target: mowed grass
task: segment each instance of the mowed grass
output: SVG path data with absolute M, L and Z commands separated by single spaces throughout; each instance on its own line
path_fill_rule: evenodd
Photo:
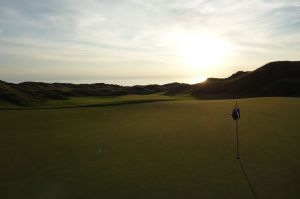
M 235 124 L 229 114 L 236 101 L 230 100 L 201 101 L 197 100 L 187 100 L 124 105 L 82 108 L 37 110 L 0 110 L 1 131 L 0 136 L 0 153 L 1 157 L 0 170 L 0 199 L 52 198 L 113 199 L 123 198 L 162 199 L 202 198 L 207 199 L 250 199 L 254 198 L 238 162 L 235 158 Z M 258 98 L 239 100 L 242 116 L 240 123 L 240 141 L 241 161 L 258 198 L 268 199 L 293 199 L 300 198 L 300 171 L 300 98 Z
M 180 100 L 193 99 L 193 97 L 189 96 L 180 95 L 176 96 L 171 96 L 165 95 L 162 93 L 154 93 L 156 94 L 140 95 L 126 95 L 114 97 L 110 96 L 96 97 L 71 97 L 70 99 L 66 100 L 50 100 L 43 106 L 50 107 L 55 107 L 76 106 L 89 106 L 106 105 L 127 104 L 131 104 L 147 102 L 162 101 L 171 101 Z
M 0 100 L 0 110 L 15 109 L 39 109 L 46 108 L 44 109 L 53 108 L 62 108 L 85 107 L 101 106 L 112 105 L 133 104 L 150 102 L 165 101 L 170 101 L 187 100 L 194 99 L 194 97 L 187 95 L 178 95 L 174 96 L 164 95 L 164 93 L 154 93 L 156 94 L 138 95 L 134 95 L 112 96 L 97 96 L 75 97 L 70 97 L 69 99 L 59 100 L 47 100 L 47 101 L 37 105 L 29 107 L 24 107 L 11 104 Z

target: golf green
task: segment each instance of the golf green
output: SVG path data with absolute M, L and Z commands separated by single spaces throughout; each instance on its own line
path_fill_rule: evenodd
M 300 199 L 300 98 L 254 98 L 238 100 L 241 111 L 241 118 L 239 122 L 240 148 L 240 162 L 235 158 L 236 148 L 235 123 L 230 116 L 235 100 L 195 100 L 173 101 L 94 107 L 58 109 L 10 110 L 1 110 L 0 152 L 1 157 L 0 170 L 0 198 L 5 199 L 64 198 L 100 199 L 136 199 L 177 199 L 203 199 L 251 199 L 256 197 L 263 199 Z

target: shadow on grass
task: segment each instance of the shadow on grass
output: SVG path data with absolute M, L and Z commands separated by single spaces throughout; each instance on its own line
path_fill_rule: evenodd
M 242 162 L 239 158 L 238 160 L 239 164 L 245 178 L 252 193 L 252 194 L 255 199 L 258 199 L 257 195 L 251 182 L 242 163 Z
M 50 107 L 52 106 L 46 107 L 10 107 L 0 108 L 0 112 L 2 110 L 27 110 L 46 109 L 59 109 L 78 108 L 86 108 L 91 107 L 110 106 L 116 106 L 134 104 L 149 103 L 154 102 L 173 101 L 181 101 L 177 99 L 148 99 L 146 100 L 135 100 L 127 101 L 115 102 L 111 102 L 95 104 L 88 104 L 78 105 L 60 106 L 56 106 Z

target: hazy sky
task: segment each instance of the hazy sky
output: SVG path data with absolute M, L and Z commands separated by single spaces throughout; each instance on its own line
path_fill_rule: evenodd
M 180 81 L 185 78 L 218 77 L 225 77 L 238 70 L 252 70 L 270 61 L 285 60 L 300 60 L 300 0 L 142 0 L 14 0 L 0 0 L 0 79 L 13 82 L 33 80 L 38 81 L 70 81 L 74 82 L 115 80 L 119 83 L 128 79 L 138 79 L 140 84 L 146 79 L 163 79 L 167 82 L 173 80 Z

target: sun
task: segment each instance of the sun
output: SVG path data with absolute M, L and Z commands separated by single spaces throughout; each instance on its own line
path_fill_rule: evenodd
M 197 69 L 202 72 L 205 72 L 213 68 L 223 61 L 225 56 L 229 49 L 228 44 L 225 40 L 219 37 L 211 35 L 200 35 L 186 34 L 182 34 L 177 36 L 176 42 L 176 46 L 177 50 L 181 56 L 185 63 L 192 67 Z
M 208 79 L 205 77 L 194 77 L 196 78 L 191 78 L 189 82 L 188 83 L 192 84 L 196 84 L 201 83 L 206 81 Z

